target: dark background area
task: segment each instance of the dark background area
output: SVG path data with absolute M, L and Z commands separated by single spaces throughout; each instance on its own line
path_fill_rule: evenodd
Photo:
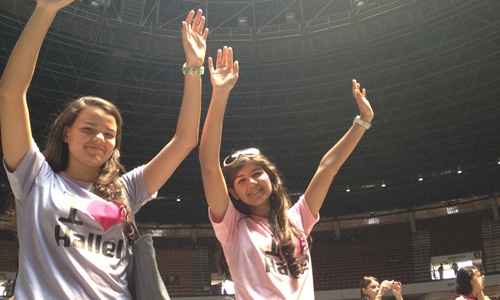
M 67 101 L 82 95 L 97 95 L 111 100 L 119 106 L 124 116 L 123 162 L 130 169 L 149 160 L 173 135 L 181 99 L 183 82 L 180 67 L 184 61 L 178 28 L 185 14 L 190 8 L 202 8 L 207 16 L 210 30 L 208 55 L 215 55 L 216 49 L 225 45 L 232 46 L 241 66 L 241 77 L 232 95 L 225 120 L 222 156 L 241 147 L 257 146 L 277 164 L 292 195 L 296 196 L 303 192 L 321 157 L 348 129 L 357 111 L 351 92 L 351 79 L 356 77 L 366 88 L 376 115 L 371 129 L 336 178 L 322 212 L 323 217 L 400 208 L 407 208 L 478 195 L 491 194 L 500 190 L 500 104 L 500 35 L 499 0 L 400 0 L 230 0 L 191 1 L 171 0 L 96 0 L 76 2 L 58 15 L 41 52 L 37 72 L 29 93 L 29 104 L 34 135 L 39 147 L 44 148 L 49 124 Z M 184 162 L 160 193 L 160 199 L 149 204 L 139 212 L 140 221 L 151 223 L 208 223 L 196 149 Z M 2 70 L 15 43 L 34 6 L 31 0 L 1 0 L 0 5 L 0 70 Z M 206 74 L 203 95 L 203 122 L 210 95 L 210 83 Z M 5 195 L 7 183 L 3 172 L 0 181 Z

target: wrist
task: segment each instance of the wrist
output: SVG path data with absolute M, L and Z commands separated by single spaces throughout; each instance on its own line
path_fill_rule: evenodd
M 370 123 L 371 123 L 374 117 L 375 116 L 371 115 L 361 114 L 360 117 L 363 121 Z
M 231 92 L 231 90 L 229 89 L 217 88 L 213 88 L 212 93 L 212 97 L 215 98 L 228 98 Z
M 353 125 L 356 125 L 366 130 L 368 130 L 371 128 L 371 119 L 369 119 L 370 121 L 368 121 L 362 118 L 361 116 L 357 115 L 354 119 L 353 121 Z
M 35 9 L 36 12 L 42 13 L 50 16 L 53 17 L 59 12 L 60 8 L 55 8 L 50 6 L 46 4 L 41 4 L 37 3 Z
M 194 66 L 190 66 L 187 62 L 185 63 L 184 63 L 182 67 L 182 71 L 183 75 L 193 75 L 200 76 L 204 75 L 204 66 L 202 65 Z
M 196 60 L 194 61 L 186 60 L 185 65 L 187 67 L 194 68 L 198 68 L 203 66 L 203 60 Z

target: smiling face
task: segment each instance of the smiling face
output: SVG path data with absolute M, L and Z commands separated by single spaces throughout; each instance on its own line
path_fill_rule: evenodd
M 273 190 L 271 181 L 269 176 L 261 166 L 252 161 L 247 161 L 236 173 L 230 191 L 234 198 L 250 207 L 252 213 L 257 215 L 266 216 L 269 211 L 270 207 L 269 197 L 271 196 Z
M 82 170 L 87 169 L 99 170 L 108 160 L 112 155 L 116 145 L 117 131 L 118 131 L 117 124 L 115 117 L 97 106 L 87 106 L 81 110 L 73 124 L 65 129 L 64 142 L 68 145 L 69 157 L 68 170 L 73 168 Z

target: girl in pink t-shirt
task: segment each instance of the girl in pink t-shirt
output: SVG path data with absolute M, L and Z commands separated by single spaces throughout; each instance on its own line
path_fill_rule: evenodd
M 345 134 L 323 157 L 303 196 L 291 208 L 288 195 L 278 172 L 273 163 L 256 148 L 250 148 L 234 152 L 223 160 L 223 167 L 219 161 L 224 114 L 231 90 L 235 85 L 239 76 L 239 63 L 233 60 L 233 50 L 229 46 L 218 50 L 215 64 L 211 57 L 208 61 L 212 86 L 212 97 L 202 134 L 200 146 L 200 160 L 205 193 L 209 207 L 209 214 L 217 238 L 222 246 L 235 287 L 236 299 L 314 299 L 313 280 L 307 238 L 319 217 L 319 211 L 334 178 L 340 168 L 350 155 L 366 131 L 370 127 L 374 114 L 364 90 L 356 80 L 352 80 L 352 90 L 360 115 L 355 118 L 352 126 Z

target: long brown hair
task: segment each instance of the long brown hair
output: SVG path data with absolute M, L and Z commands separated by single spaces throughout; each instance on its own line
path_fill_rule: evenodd
M 66 129 L 72 126 L 81 111 L 87 107 L 96 107 L 101 109 L 113 116 L 116 122 L 117 128 L 115 149 L 107 162 L 101 167 L 98 178 L 94 184 L 94 192 L 104 199 L 115 202 L 120 204 L 124 204 L 124 195 L 123 188 L 119 180 L 120 176 L 125 170 L 119 159 L 122 133 L 122 117 L 117 107 L 109 101 L 98 97 L 90 96 L 84 96 L 69 103 L 66 107 L 57 117 L 53 123 L 50 130 L 44 154 L 48 163 L 56 174 L 67 169 L 69 161 L 69 151 L 68 146 L 64 139 Z
M 223 171 L 228 187 L 233 189 L 234 180 L 239 170 L 247 163 L 252 162 L 261 167 L 269 176 L 272 186 L 272 193 L 270 197 L 270 210 L 268 218 L 272 231 L 278 242 L 279 251 L 282 257 L 286 261 L 288 269 L 294 278 L 298 278 L 305 270 L 307 266 L 304 255 L 295 256 L 296 243 L 293 239 L 293 235 L 298 239 L 305 238 L 305 234 L 298 229 L 290 222 L 287 212 L 291 205 L 291 201 L 279 172 L 273 163 L 257 149 L 253 148 L 258 152 L 250 155 L 240 154 L 246 152 L 243 150 L 235 151 L 229 157 L 234 157 L 229 164 L 224 163 Z M 231 200 L 234 205 L 242 214 L 251 215 L 251 211 L 249 206 L 231 196 Z

